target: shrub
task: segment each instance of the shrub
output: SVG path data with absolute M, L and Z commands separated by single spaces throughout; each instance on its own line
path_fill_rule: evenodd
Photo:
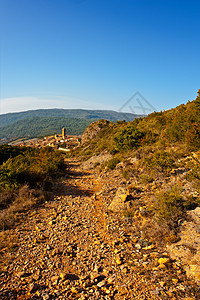
M 139 179 L 140 183 L 145 184 L 150 183 L 154 181 L 153 177 L 147 174 L 141 174 L 139 177 Z
M 122 172 L 122 176 L 126 179 L 130 179 L 129 178 L 134 176 L 135 175 L 137 171 L 136 168 L 132 167 L 128 167 L 130 166 L 126 167 Z
M 27 149 L 29 148 L 24 147 L 12 146 L 5 144 L 6 145 L 1 145 L 0 148 L 0 164 L 1 164 L 10 158 L 13 158 L 29 150 Z
M 28 152 L 23 155 L 19 155 L 13 158 L 8 159 L 0 168 L 0 189 L 14 188 L 18 187 L 22 184 L 28 183 L 32 187 L 44 187 L 44 183 L 48 185 L 52 180 L 52 178 L 56 178 L 62 175 L 65 169 L 64 160 L 61 154 L 49 148 L 45 148 L 41 149 L 34 149 L 34 151 Z
M 140 131 L 134 126 L 132 124 L 128 124 L 126 128 L 122 129 L 120 132 L 115 135 L 114 140 L 118 149 L 121 150 L 126 150 L 137 149 L 141 143 L 143 136 L 144 138 L 144 133 Z
M 186 135 L 186 143 L 190 151 L 196 151 L 200 149 L 200 127 L 199 123 L 193 123 L 189 129 L 187 130 Z
M 112 158 L 111 160 L 107 161 L 107 168 L 112 170 L 115 169 L 116 165 L 120 162 L 119 158 Z
M 159 135 L 156 133 L 152 131 L 154 130 L 146 130 L 144 137 L 142 141 L 142 144 L 145 145 L 151 145 L 155 143 L 159 138 Z
M 190 171 L 187 173 L 186 178 L 188 181 L 192 182 L 195 188 L 199 191 L 200 191 L 200 163 L 198 161 L 194 161 L 192 162 L 190 167 L 191 167 Z
M 200 205 L 200 199 L 197 197 L 193 195 L 187 195 L 186 198 L 185 202 L 183 204 L 185 209 L 188 210 L 192 210 L 196 208 L 196 207 Z
M 5 229 L 12 226 L 18 218 L 18 213 L 28 209 L 44 200 L 46 192 L 43 192 L 50 189 L 52 184 L 52 179 L 55 179 L 64 174 L 66 169 L 63 156 L 58 152 L 55 151 L 51 148 L 44 148 L 42 149 L 28 149 L 14 158 L 10 158 L 0 166 L 0 210 L 1 208 L 0 217 L 0 229 Z
M 144 163 L 145 167 L 149 170 L 155 170 L 158 172 L 167 173 L 171 170 L 175 163 L 174 159 L 172 158 L 170 153 L 166 151 L 162 150 L 159 150 L 149 155 L 149 157 L 144 158 Z
M 118 153 L 119 151 L 119 150 L 113 147 L 113 148 L 110 149 L 109 152 L 111 155 L 114 155 Z
M 162 224 L 166 224 L 170 229 L 172 229 L 176 228 L 178 224 L 178 220 L 184 216 L 184 202 L 183 197 L 180 192 L 180 189 L 176 186 L 174 186 L 169 189 L 164 191 L 159 192 L 156 196 L 155 201 L 153 208 L 155 215 L 154 215 L 157 222 Z
M 185 204 L 185 200 L 182 195 L 179 187 L 173 186 L 166 190 L 159 191 L 156 195 L 154 201 L 153 205 L 151 205 L 148 209 L 150 216 L 149 220 L 144 226 L 143 230 L 145 230 L 150 238 L 159 246 L 162 246 L 168 243 L 178 242 L 178 221 L 186 217 L 185 210 L 186 209 Z

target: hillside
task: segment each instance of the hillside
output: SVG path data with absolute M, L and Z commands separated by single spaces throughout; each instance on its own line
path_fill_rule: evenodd
M 39 109 L 37 110 L 32 110 L 23 112 L 15 113 L 11 113 L 0 115 L 0 127 L 4 127 L 14 123 L 17 121 L 37 117 L 46 117 L 69 118 L 84 119 L 91 120 L 106 119 L 111 121 L 124 120 L 132 120 L 139 115 L 135 115 L 130 113 L 122 113 L 113 111 L 101 110 L 94 110 L 72 109 Z
M 81 135 L 89 124 L 95 120 L 104 119 L 110 120 L 114 122 L 118 120 L 132 120 L 136 117 L 139 117 L 139 115 L 135 115 L 128 113 L 121 113 L 113 111 L 96 110 L 66 109 L 41 109 L 39 110 L 35 110 L 17 113 L 12 113 L 8 114 L 0 115 L 0 139 L 6 139 L 1 141 L 4 143 L 16 138 L 33 137 L 37 137 L 47 135 L 51 135 L 60 132 L 62 128 L 66 126 L 67 134 L 72 135 Z
M 14 139 L 20 137 L 33 137 L 53 135 L 53 134 L 60 133 L 62 128 L 65 127 L 68 135 L 78 135 L 82 134 L 88 125 L 92 122 L 91 120 L 60 117 L 33 117 L 23 120 L 19 120 L 14 123 L 7 126 L 1 127 L 0 135 L 0 139 L 5 138 Z
M 139 221 L 137 226 L 147 240 L 160 245 L 166 249 L 173 259 L 181 261 L 188 275 L 193 277 L 200 283 L 200 249 L 199 245 L 200 233 L 200 116 L 200 89 L 196 100 L 189 102 L 185 105 L 181 105 L 173 109 L 163 112 L 152 113 L 145 118 L 136 119 L 131 122 L 120 121 L 115 123 L 102 121 L 93 122 L 83 133 L 82 146 L 70 155 L 86 160 L 85 168 L 96 168 L 103 177 L 107 175 L 107 180 L 114 177 L 116 181 L 121 176 L 125 179 L 118 187 L 115 197 L 109 206 L 110 210 L 127 216 L 135 225 L 139 214 Z
M 140 152 L 144 152 L 149 146 L 154 148 L 162 148 L 164 149 L 173 145 L 180 146 L 178 147 L 190 151 L 200 150 L 200 89 L 196 100 L 189 102 L 185 105 L 183 104 L 173 109 L 162 112 L 155 112 L 143 118 L 136 118 L 132 121 L 129 122 L 119 121 L 115 123 L 111 122 L 102 122 L 92 123 L 88 128 L 82 139 L 88 141 L 79 150 L 79 154 L 87 154 L 88 156 L 101 153 L 101 151 L 106 150 L 113 154 L 116 153 L 123 155 L 127 152 L 133 151 Z M 93 131 L 98 132 L 93 139 Z M 100 130 L 96 130 L 98 126 Z M 88 138 L 92 135 L 92 139 Z M 85 147 L 87 153 L 85 153 Z

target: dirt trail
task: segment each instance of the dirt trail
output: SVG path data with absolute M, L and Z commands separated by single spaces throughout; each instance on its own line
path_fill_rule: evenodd
M 120 215 L 109 212 L 108 207 L 118 185 L 123 179 L 119 177 L 110 178 L 101 176 L 94 170 L 83 170 L 78 161 L 71 159 L 68 163 L 70 170 L 70 176 L 55 188 L 53 199 L 43 204 L 36 209 L 25 214 L 22 222 L 9 232 L 9 236 L 16 236 L 16 248 L 9 253 L 4 249 L 1 254 L 4 261 L 3 271 L 0 276 L 1 283 L 0 288 L 0 299 L 92 299 L 141 299 L 190 299 L 199 299 L 192 281 L 188 281 L 180 265 L 169 260 L 168 254 L 163 252 L 154 245 L 142 245 L 137 242 L 142 238 L 133 223 L 129 223 Z M 165 258 L 168 262 L 161 267 L 158 263 L 158 258 Z

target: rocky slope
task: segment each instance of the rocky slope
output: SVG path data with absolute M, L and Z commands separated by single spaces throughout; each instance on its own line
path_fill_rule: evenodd
M 82 144 L 86 143 L 96 138 L 101 131 L 108 126 L 110 122 L 102 119 L 103 120 L 96 121 L 89 125 L 84 132 L 82 136 Z
M 171 257 L 181 262 L 185 269 L 188 276 L 192 276 L 199 285 L 200 283 L 200 207 L 195 208 L 194 210 L 187 212 L 190 217 L 190 221 L 185 221 L 181 226 L 179 235 L 181 240 L 174 244 L 167 246 L 169 252 Z
M 117 209 L 113 211 L 112 205 L 116 208 L 117 203 L 129 202 L 127 190 L 130 183 L 122 177 L 119 168 L 110 172 L 99 173 L 96 166 L 101 161 L 101 157 L 97 157 L 83 163 L 72 159 L 68 161 L 71 170 L 70 177 L 57 185 L 50 200 L 34 210 L 26 213 L 16 227 L 4 233 L 4 238 L 10 240 L 9 252 L 7 246 L 1 250 L 1 270 L 0 299 L 92 299 L 186 299 L 200 299 L 199 287 L 192 278 L 187 277 L 180 261 L 170 257 L 166 250 L 146 238 L 138 225 L 146 219 L 140 206 L 133 219 Z M 142 199 L 147 199 L 155 192 L 155 181 L 154 186 L 150 184 L 145 188 L 135 191 L 135 197 Z M 109 156 L 102 159 L 107 160 Z M 159 187 L 160 182 L 156 182 Z

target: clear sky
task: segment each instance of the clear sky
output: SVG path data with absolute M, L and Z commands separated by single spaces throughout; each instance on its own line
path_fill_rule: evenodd
M 200 0 L 194 0 L 0 0 L 0 41 L 1 45 L 0 104 L 0 113 L 19 111 L 41 108 L 65 108 L 106 109 L 119 110 L 136 92 L 140 92 L 122 109 L 142 113 L 136 106 L 146 106 L 150 109 L 165 110 L 196 98 L 200 83 Z

